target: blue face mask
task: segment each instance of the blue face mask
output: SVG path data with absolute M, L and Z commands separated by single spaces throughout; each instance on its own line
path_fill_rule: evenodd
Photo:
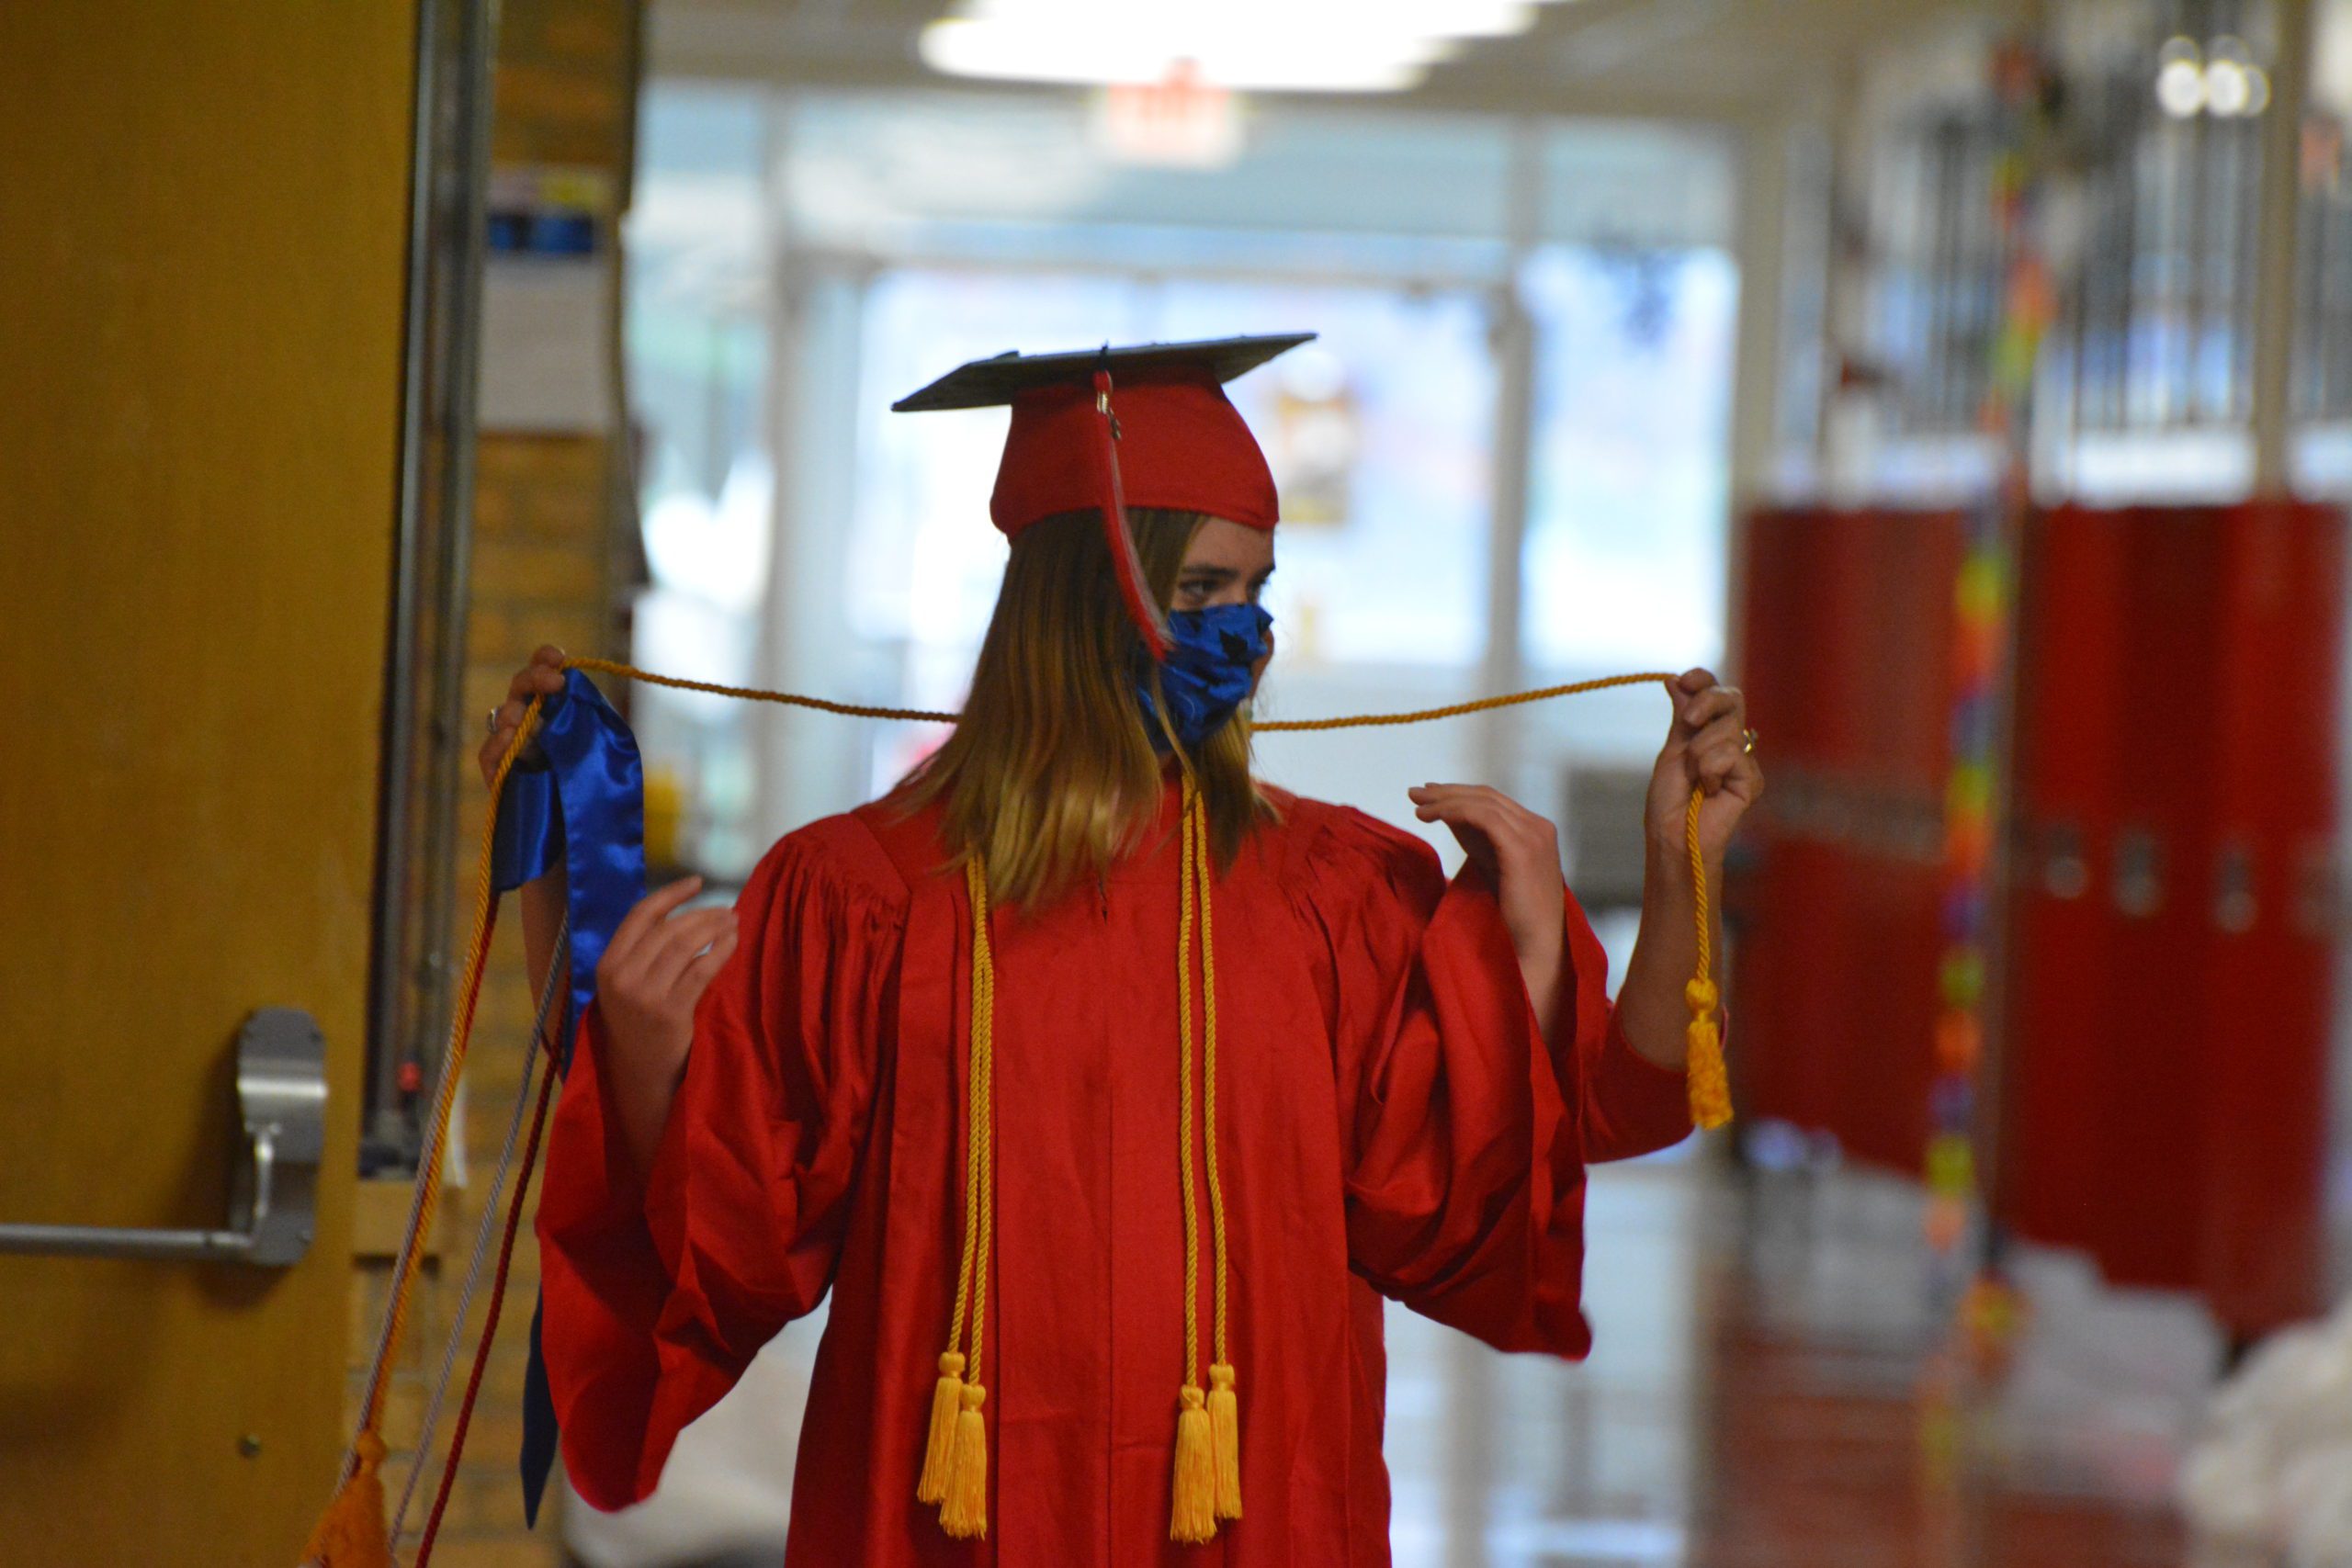
M 1239 604 L 1171 612 L 1169 615 L 1170 650 L 1159 669 L 1160 683 L 1168 701 L 1170 725 L 1187 748 L 1197 746 L 1228 719 L 1250 693 L 1255 665 L 1270 651 L 1272 617 L 1257 604 Z M 1155 748 L 1165 751 L 1168 739 L 1155 717 L 1148 655 L 1140 655 L 1135 685 Z

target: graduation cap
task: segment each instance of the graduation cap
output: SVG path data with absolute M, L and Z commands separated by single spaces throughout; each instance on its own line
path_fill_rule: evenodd
M 1224 383 L 1317 336 L 1306 333 L 1116 347 L 1035 355 L 1009 353 L 970 362 L 892 405 L 894 412 L 922 412 L 1010 405 L 1012 418 L 990 505 L 991 519 L 1010 539 L 1042 518 L 1079 510 L 1099 510 L 1128 613 L 1156 660 L 1168 647 L 1164 613 L 1148 592 L 1125 512 L 1128 505 L 1200 513 L 1270 531 L 1277 520 L 1278 503 L 1271 473 L 1254 436 L 1223 391 Z

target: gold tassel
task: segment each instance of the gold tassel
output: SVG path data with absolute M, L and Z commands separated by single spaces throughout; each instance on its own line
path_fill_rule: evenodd
M 1693 886 L 1696 945 L 1696 974 L 1686 986 L 1686 1003 L 1691 1017 L 1686 1032 L 1686 1075 L 1689 1109 L 1693 1125 L 1702 1130 L 1712 1130 L 1730 1122 L 1732 1109 L 1717 1012 L 1719 990 L 1713 977 L 1714 971 L 1713 950 L 1714 925 L 1700 831 L 1704 790 L 1693 788 L 1685 810 L 1685 843 Z
M 1204 1393 L 1197 1385 L 1186 1384 L 1182 1391 L 1182 1407 L 1179 1418 L 1175 1453 L 1170 1539 L 1180 1543 L 1201 1544 L 1212 1540 L 1216 1533 L 1214 1441 L 1211 1418 L 1205 1407 Z
M 986 1427 L 981 1409 L 986 1391 L 977 1383 L 964 1383 L 961 1394 L 961 1412 L 956 1420 L 951 1474 L 941 1516 L 942 1528 L 948 1536 L 961 1540 L 978 1539 L 987 1532 L 988 1462 Z
M 361 1430 L 356 1440 L 357 1464 L 322 1517 L 304 1550 L 302 1562 L 315 1568 L 395 1568 L 386 1536 L 384 1493 L 379 1471 L 387 1450 L 379 1436 L 372 1430 Z
M 1212 1428 L 1216 1478 L 1216 1517 L 1220 1520 L 1238 1520 L 1242 1517 L 1238 1447 L 1238 1422 L 1235 1369 L 1229 1365 L 1219 1363 L 1211 1366 L 1207 1407 Z
M 954 1463 L 954 1447 L 966 1360 L 962 1354 L 949 1350 L 939 1358 L 940 1377 L 936 1381 L 924 1460 L 917 1495 L 920 1502 L 936 1506 L 945 1502 Z
M 993 964 L 989 935 L 985 869 L 976 857 L 965 865 L 972 919 L 972 1008 L 969 1041 L 966 1207 L 963 1243 L 948 1349 L 941 1355 L 917 1499 L 939 1505 L 941 1528 L 951 1539 L 970 1540 L 986 1536 L 988 1510 L 988 1462 L 983 1387 L 978 1383 L 991 1244 L 993 1158 L 991 1095 L 992 1071 Z M 969 1309 L 969 1358 L 955 1348 L 964 1338 Z
M 1725 1125 L 1732 1116 L 1726 1069 L 1715 1012 L 1719 994 L 1713 981 L 1694 978 L 1686 987 L 1686 1001 L 1692 1016 L 1687 1029 L 1687 1068 L 1692 1123 L 1703 1131 Z

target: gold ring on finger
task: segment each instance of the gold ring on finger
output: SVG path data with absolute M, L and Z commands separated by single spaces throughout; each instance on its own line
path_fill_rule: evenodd
M 1759 738 L 1757 730 L 1751 728 L 1743 731 L 1743 753 L 1751 755 L 1756 751 Z

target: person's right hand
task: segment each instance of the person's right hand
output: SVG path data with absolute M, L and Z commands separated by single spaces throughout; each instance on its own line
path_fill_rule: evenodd
M 494 781 L 498 768 L 533 696 L 544 698 L 562 692 L 565 683 L 562 664 L 565 656 L 560 648 L 544 644 L 535 652 L 530 662 L 516 673 L 510 684 L 507 700 L 495 711 L 496 723 L 479 752 L 480 768 L 486 785 Z
M 647 896 L 624 918 L 597 965 L 597 1004 L 610 1053 L 609 1069 L 638 1086 L 673 1085 L 689 1049 L 695 1005 L 737 947 L 738 929 L 732 907 L 675 912 L 702 888 L 702 879 L 691 875 Z

